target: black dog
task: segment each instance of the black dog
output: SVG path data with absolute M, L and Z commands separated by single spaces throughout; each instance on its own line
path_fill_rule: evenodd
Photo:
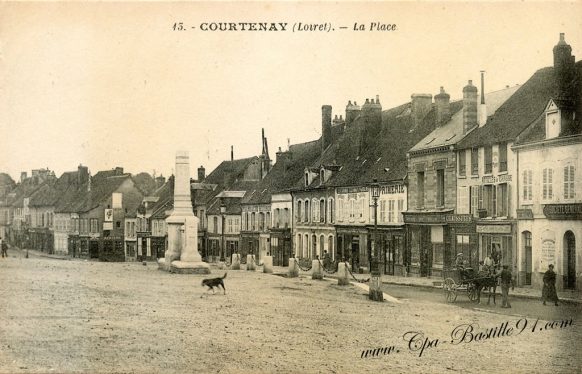
M 212 290 L 215 294 L 214 287 L 220 288 L 218 287 L 222 287 L 224 291 L 224 295 L 226 293 L 224 284 L 223 279 L 225 279 L 227 275 L 227 273 L 225 273 L 223 277 L 222 277 L 207 279 L 202 280 L 202 281 L 201 285 L 209 287 L 208 291 Z M 204 294 L 200 296 L 204 296 Z

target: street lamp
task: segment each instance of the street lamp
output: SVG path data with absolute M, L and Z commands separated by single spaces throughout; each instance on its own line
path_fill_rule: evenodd
M 371 197 L 373 201 L 374 213 L 374 229 L 371 250 L 373 250 L 373 260 L 371 255 L 370 258 L 370 268 L 371 276 L 369 292 L 369 298 L 376 301 L 383 301 L 383 293 L 381 289 L 381 278 L 378 264 L 379 260 L 378 256 L 379 252 L 377 245 L 377 214 L 378 200 L 380 196 L 380 185 L 375 178 L 370 186 Z
M 222 202 L 220 206 L 221 220 L 221 231 L 222 233 L 221 242 L 220 261 L 223 262 L 225 261 L 225 236 L 224 231 L 225 221 L 226 205 Z

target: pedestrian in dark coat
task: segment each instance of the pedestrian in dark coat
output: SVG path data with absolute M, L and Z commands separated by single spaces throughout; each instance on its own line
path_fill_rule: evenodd
M 544 273 L 543 280 L 544 283 L 542 291 L 542 297 L 543 305 L 546 305 L 546 300 L 554 301 L 555 305 L 558 306 L 558 298 L 556 289 L 555 285 L 556 279 L 556 273 L 553 271 L 554 267 L 551 263 L 548 270 Z
M 508 298 L 509 290 L 510 285 L 514 290 L 514 286 L 512 274 L 507 265 L 503 265 L 503 269 L 500 274 L 502 294 L 502 308 L 511 308 Z

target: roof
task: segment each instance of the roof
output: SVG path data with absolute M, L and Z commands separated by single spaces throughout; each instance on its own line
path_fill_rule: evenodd
M 431 105 L 430 111 L 417 123 L 413 120 L 411 102 L 383 111 L 381 124 L 375 127 L 361 116 L 357 117 L 352 124 L 346 126 L 345 132 L 311 165 L 305 165 L 312 167 L 329 166 L 333 169 L 338 168 L 325 183 L 321 184 L 319 178 L 315 178 L 309 188 L 367 185 L 375 178 L 380 182 L 387 182 L 405 179 L 406 173 L 406 152 L 421 139 L 434 130 L 436 121 L 436 113 L 435 106 Z M 462 105 L 458 102 L 452 102 L 450 110 L 453 114 L 460 110 Z M 303 189 L 302 180 L 298 185 Z
M 15 186 L 16 184 L 9 174 L 5 173 L 0 173 L 0 186 L 7 186 L 5 185 L 11 186 Z
M 412 152 L 456 144 L 471 132 L 467 134 L 463 134 L 463 111 L 459 109 L 451 118 L 448 122 L 438 127 L 409 150 Z M 488 115 L 494 114 L 504 102 L 514 94 L 518 90 L 519 86 L 514 86 L 485 94 L 486 108 Z M 482 109 L 478 104 L 478 119 Z M 480 94 L 477 102 L 481 101 Z M 462 106 L 462 100 L 458 103 Z
M 537 71 L 497 110 L 494 116 L 490 116 L 485 125 L 469 133 L 456 147 L 461 149 L 494 144 L 496 143 L 513 141 L 526 129 L 537 124 L 538 128 L 529 135 L 534 139 L 540 136 L 541 126 L 535 121 L 539 121 L 549 101 L 556 94 L 557 86 L 553 67 L 545 67 Z M 582 65 L 580 61 L 575 64 L 578 77 L 582 76 Z M 577 100 L 579 108 L 581 100 Z
M 278 152 L 277 160 L 273 167 L 261 182 L 256 187 L 254 191 L 243 199 L 242 204 L 266 204 L 270 203 L 272 194 L 288 190 L 298 185 L 298 181 L 302 180 L 303 172 L 306 165 L 310 165 L 320 156 L 321 150 L 321 144 L 319 140 L 291 145 L 288 151 L 282 152 Z

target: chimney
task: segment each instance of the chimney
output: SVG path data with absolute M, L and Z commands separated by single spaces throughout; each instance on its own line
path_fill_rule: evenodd
M 463 134 L 467 133 L 473 128 L 478 125 L 477 116 L 477 103 L 478 99 L 477 88 L 472 84 L 472 80 L 469 80 L 467 85 L 463 89 Z
M 328 105 L 322 105 L 322 126 L 321 149 L 322 154 L 326 148 L 331 144 L 331 126 L 332 106 Z
M 200 182 L 204 181 L 205 177 L 205 169 L 202 165 L 197 169 L 198 175 L 198 182 Z
M 432 105 L 432 95 L 424 93 L 411 94 L 411 112 L 415 127 L 420 126 L 422 122 L 426 115 L 430 112 Z
M 116 167 L 115 170 L 115 175 L 118 176 L 123 175 L 124 171 L 123 167 Z
M 287 138 L 287 149 L 289 152 L 290 148 L 290 138 Z
M 348 103 L 346 107 L 346 117 L 345 122 L 346 126 L 350 126 L 358 115 L 360 114 L 361 110 L 360 106 L 357 105 L 357 102 L 354 101 L 353 105 L 350 100 Z
M 481 98 L 479 108 L 479 113 L 478 111 L 479 118 L 478 122 L 479 126 L 480 127 L 484 126 L 487 120 L 487 109 L 485 101 L 484 79 L 484 75 L 485 71 L 481 71 Z
M 82 166 L 81 163 L 78 167 L 77 180 L 78 185 L 81 185 L 87 182 L 88 176 L 88 167 L 86 166 Z
M 231 161 L 235 160 L 234 159 L 234 156 L 233 145 L 231 145 Z
M 575 94 L 573 84 L 572 84 L 575 80 L 575 57 L 571 55 L 572 50 L 571 46 L 566 43 L 564 33 L 560 33 L 560 38 L 558 44 L 554 46 L 553 50 L 554 64 L 554 69 L 557 91 L 554 96 L 560 101 L 561 106 L 569 109 L 574 106 L 574 98 Z
M 450 118 L 450 95 L 446 93 L 443 87 L 441 85 L 439 94 L 435 95 L 434 98 L 436 109 L 436 117 L 437 127 L 447 122 Z
M 27 179 L 27 172 L 21 172 L 20 182 L 22 182 Z
M 166 180 L 161 174 L 160 176 L 156 177 L 155 180 L 156 189 L 162 187 Z

